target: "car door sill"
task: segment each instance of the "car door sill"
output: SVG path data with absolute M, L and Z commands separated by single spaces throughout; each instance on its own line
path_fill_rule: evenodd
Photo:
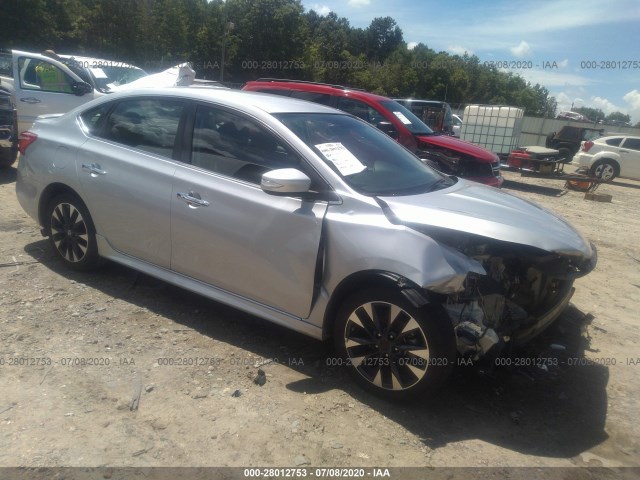
M 114 249 L 102 235 L 96 235 L 97 244 L 101 256 L 118 263 L 203 296 L 254 315 L 298 332 L 320 340 L 322 339 L 322 329 L 301 318 L 293 316 L 268 306 L 251 300 L 165 268 L 159 267 L 122 253 Z

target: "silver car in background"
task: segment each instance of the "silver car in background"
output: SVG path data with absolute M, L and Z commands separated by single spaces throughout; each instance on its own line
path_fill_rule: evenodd
M 458 356 L 471 359 L 497 356 L 506 345 L 522 344 L 533 338 L 557 318 L 572 297 L 574 279 L 595 268 L 595 248 L 564 220 L 534 204 L 498 190 L 436 172 L 395 141 L 362 120 L 321 105 L 269 95 L 234 91 L 169 88 L 115 93 L 57 117 L 40 119 L 21 139 L 16 193 L 24 210 L 38 222 L 60 259 L 71 268 L 90 269 L 104 257 L 319 339 L 333 338 L 337 358 L 365 388 L 392 399 L 430 392 L 448 376 Z

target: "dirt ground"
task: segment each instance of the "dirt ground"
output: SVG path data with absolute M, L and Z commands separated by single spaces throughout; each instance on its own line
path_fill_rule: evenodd
M 15 167 L 0 173 L 0 466 L 50 467 L 63 466 L 210 466 L 513 467 L 517 466 L 604 467 L 640 466 L 640 431 L 635 424 L 640 415 L 640 317 L 640 181 L 621 180 L 601 187 L 598 192 L 614 195 L 611 204 L 587 201 L 582 193 L 564 191 L 561 181 L 525 179 L 507 171 L 504 190 L 531 199 L 565 216 L 599 247 L 597 270 L 576 282 L 576 294 L 557 328 L 539 342 L 543 349 L 556 342 L 565 346 L 563 367 L 545 372 L 506 367 L 491 371 L 461 366 L 435 399 L 395 406 L 361 391 L 341 369 L 326 364 L 327 349 L 318 342 L 114 264 L 90 274 L 70 272 L 56 260 L 34 222 L 20 209 L 15 196 Z M 577 324 L 589 313 L 594 319 L 580 342 Z M 259 367 L 267 373 L 264 387 L 253 383 Z

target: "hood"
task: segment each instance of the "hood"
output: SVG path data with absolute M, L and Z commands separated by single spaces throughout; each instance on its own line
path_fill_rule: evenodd
M 449 188 L 419 195 L 396 197 L 380 197 L 389 207 L 395 216 L 404 223 L 429 226 L 468 233 L 507 242 L 535 247 L 549 252 L 585 258 L 590 258 L 594 255 L 590 243 L 563 218 L 534 203 L 496 189 L 458 178 L 457 183 Z
M 420 143 L 419 148 L 429 148 L 429 146 L 435 146 L 443 148 L 446 148 L 472 156 L 482 163 L 492 163 L 500 161 L 496 154 L 486 149 L 469 142 L 461 140 L 455 137 L 447 135 L 432 135 L 426 136 L 418 135 L 417 137 Z

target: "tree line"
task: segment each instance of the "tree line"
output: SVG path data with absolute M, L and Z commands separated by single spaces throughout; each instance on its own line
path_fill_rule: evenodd
M 546 88 L 538 84 L 533 85 L 521 77 L 484 64 L 474 55 L 456 55 L 436 51 L 421 43 L 409 50 L 400 26 L 390 17 L 375 18 L 367 28 L 353 28 L 347 19 L 336 14 L 321 15 L 313 10 L 305 11 L 300 0 L 89 0 L 3 0 L 0 18 L 0 47 L 39 51 L 50 49 L 60 52 L 130 62 L 150 72 L 159 71 L 181 62 L 190 61 L 200 78 L 219 80 L 224 62 L 224 81 L 237 85 L 261 77 L 289 78 L 352 86 L 384 95 L 445 100 L 455 106 L 474 103 L 511 105 L 525 109 L 527 115 L 554 117 L 558 104 Z

